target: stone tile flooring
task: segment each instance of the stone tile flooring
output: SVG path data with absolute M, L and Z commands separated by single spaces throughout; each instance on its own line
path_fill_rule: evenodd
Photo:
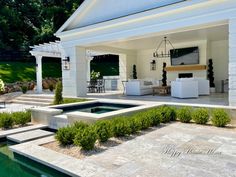
M 228 106 L 228 94 L 226 93 L 211 93 L 210 95 L 206 96 L 200 96 L 197 98 L 193 98 L 183 99 L 171 97 L 170 95 L 166 96 L 154 95 L 156 96 L 151 95 L 135 96 L 127 96 L 118 91 L 116 92 L 111 92 L 107 91 L 105 94 L 99 93 L 93 93 L 95 94 L 88 93 L 88 94 L 86 98 L 99 98 L 116 99 L 135 100 L 150 101 L 163 102 L 176 103 L 195 104 L 214 105 Z
M 228 130 L 220 128 L 190 124 L 174 123 L 154 130 L 141 136 L 139 136 L 132 140 L 110 149 L 100 154 L 89 157 L 85 160 L 95 164 L 106 169 L 106 174 L 96 174 L 93 176 L 127 176 L 144 177 L 151 176 L 172 177 L 170 176 L 179 177 L 191 176 L 202 177 L 217 177 L 215 176 L 224 177 L 236 177 L 236 130 Z
M 192 124 L 185 124 L 176 122 L 170 124 L 161 126 L 144 132 L 140 136 L 136 136 L 132 139 L 113 147 L 111 147 L 107 150 L 88 156 L 83 159 L 78 159 L 59 153 L 38 145 L 48 141 L 53 141 L 53 137 L 44 139 L 35 141 L 12 146 L 12 149 L 16 151 L 41 162 L 44 162 L 52 167 L 62 171 L 67 172 L 73 176 L 98 177 L 236 177 L 236 129 L 217 128 L 215 127 Z

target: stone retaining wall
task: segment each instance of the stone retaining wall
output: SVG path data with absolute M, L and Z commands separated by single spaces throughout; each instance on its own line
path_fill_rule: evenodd
M 21 87 L 23 86 L 27 86 L 28 88 L 28 90 L 34 90 L 36 87 L 36 81 L 29 81 L 25 82 L 21 82 L 9 83 L 5 83 L 5 91 L 1 94 L 16 92 L 21 91 Z M 50 78 L 52 77 L 43 79 L 42 83 L 43 87 L 43 89 L 49 89 L 50 85 L 52 85 L 55 89 L 56 83 L 60 80 L 62 79 L 60 78 Z

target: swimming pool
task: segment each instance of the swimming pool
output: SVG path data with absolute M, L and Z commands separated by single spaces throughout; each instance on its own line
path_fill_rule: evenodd
M 48 125 L 49 128 L 56 129 L 70 125 L 78 121 L 83 121 L 88 123 L 92 123 L 100 120 L 114 118 L 112 117 L 127 115 L 157 106 L 157 103 L 153 102 L 148 102 L 133 100 L 129 100 L 97 99 L 99 100 L 94 100 L 83 102 L 66 104 L 60 105 L 56 105 L 47 107 L 33 108 L 31 109 L 32 113 L 32 123 L 39 123 L 43 124 Z
M 13 143 L 5 141 L 1 141 L 3 142 L 0 142 L 0 177 L 68 177 L 68 176 L 48 167 L 31 160 L 20 155 L 16 154 L 9 150 L 9 146 L 14 144 Z

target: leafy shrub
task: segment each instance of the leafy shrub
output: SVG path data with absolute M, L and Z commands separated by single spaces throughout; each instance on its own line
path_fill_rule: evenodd
M 28 89 L 27 86 L 23 85 L 21 88 L 23 94 L 25 94 L 26 93 Z
M 151 109 L 145 112 L 147 118 L 148 116 L 151 121 L 151 126 L 158 126 L 159 125 L 161 120 L 161 116 L 162 116 L 159 110 L 155 108 Z
M 194 111 L 192 114 L 192 119 L 198 124 L 206 124 L 208 122 L 209 118 L 209 114 L 207 109 L 203 108 L 199 108 L 195 110 Z
M 152 126 L 152 122 L 153 124 L 151 116 L 148 115 L 147 112 L 142 112 L 137 114 L 136 115 L 139 120 L 140 120 L 141 124 L 141 130 L 143 130 L 147 129 Z
M 74 128 L 78 130 L 81 129 L 87 128 L 89 125 L 87 123 L 80 121 L 76 122 L 73 124 L 73 126 Z
M 54 89 L 54 85 L 52 84 L 49 85 L 49 89 L 52 93 Z
M 97 80 L 100 76 L 100 72 L 96 72 L 93 70 L 92 69 L 90 76 L 91 80 Z
M 111 123 L 110 121 L 106 120 L 102 121 L 100 121 L 96 122 L 94 126 L 95 126 L 95 130 L 98 136 L 98 140 L 101 142 L 105 142 L 112 136 Z
M 27 123 L 31 121 L 31 113 L 30 111 L 27 111 L 23 112 L 16 112 L 12 113 L 12 116 L 16 125 L 22 125 L 22 126 L 27 124 Z
M 180 121 L 184 123 L 189 123 L 191 120 L 192 119 L 191 114 L 191 109 L 188 107 L 182 107 L 184 108 L 180 108 L 177 112 L 177 116 Z
M 132 116 L 131 118 L 127 118 L 129 122 L 130 132 L 131 133 L 133 134 L 136 133 L 141 130 L 142 124 L 142 123 L 139 118 L 135 117 L 137 116 Z
M 113 136 L 118 137 L 129 135 L 130 135 L 131 131 L 130 124 L 130 122 L 127 117 L 118 117 L 120 118 L 116 118 L 112 120 L 111 121 L 111 125 Z
M 0 92 L 3 92 L 5 89 L 5 85 L 2 79 L 0 79 Z
M 9 113 L 0 113 L 0 127 L 7 129 L 5 128 L 9 128 L 13 127 L 14 123 L 14 121 L 12 115 Z
M 171 121 L 171 115 L 172 113 L 170 107 L 166 106 L 163 106 L 159 107 L 159 110 L 161 114 L 161 122 L 163 123 L 167 123 Z
M 62 83 L 63 82 L 59 81 L 56 86 L 54 100 L 54 104 L 62 104 L 63 103 L 62 90 Z
M 169 106 L 168 108 L 170 112 L 170 119 L 171 121 L 175 121 L 177 117 L 177 109 L 176 108 L 172 106 L 172 107 Z
M 57 132 L 55 137 L 59 142 L 61 145 L 66 146 L 64 145 L 69 145 L 73 144 L 74 140 L 77 130 L 74 126 L 69 126 L 67 127 L 59 128 Z
M 90 126 L 84 129 L 81 129 L 77 132 L 75 137 L 74 140 L 74 144 L 82 147 L 82 149 L 87 150 L 91 150 L 95 147 L 94 146 L 97 139 L 97 135 L 95 130 L 94 127 L 95 126 Z
M 213 125 L 219 127 L 223 127 L 229 123 L 230 123 L 231 120 L 230 119 L 229 115 L 225 110 L 221 109 L 216 109 L 214 110 L 213 110 L 212 114 L 212 118 L 211 120 Z

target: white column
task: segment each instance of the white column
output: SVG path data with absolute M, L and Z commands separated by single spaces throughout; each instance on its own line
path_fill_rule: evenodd
M 91 81 L 90 80 L 91 71 L 90 73 L 91 68 L 90 70 L 91 64 L 90 66 L 92 59 L 93 61 L 93 57 L 87 57 L 87 81 Z
M 229 105 L 232 106 L 236 106 L 236 18 L 229 20 L 229 72 Z
M 120 82 L 118 84 L 118 88 L 119 90 L 123 90 L 124 88 L 123 84 L 125 84 L 124 82 L 122 85 L 122 81 L 126 81 L 127 79 L 127 55 L 123 54 L 119 54 L 119 76 Z
M 75 96 L 73 97 L 82 96 L 86 96 L 87 92 L 87 69 L 86 52 L 85 48 L 79 47 L 73 46 L 75 47 L 64 48 L 65 51 L 67 56 L 70 57 L 70 69 L 68 70 L 63 70 L 62 74 L 63 86 L 63 96 Z
M 36 68 L 36 72 L 37 86 L 37 93 L 42 93 L 42 56 L 38 55 L 34 56 L 36 57 L 36 65 L 37 63 Z

